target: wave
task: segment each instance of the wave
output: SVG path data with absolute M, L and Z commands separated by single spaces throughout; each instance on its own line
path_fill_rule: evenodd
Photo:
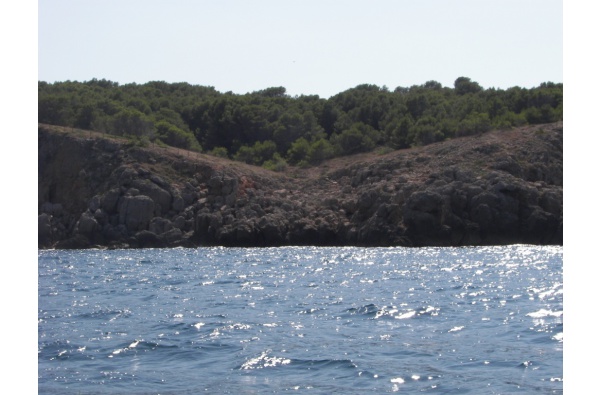
M 563 313 L 562 311 L 553 311 L 545 309 L 544 310 L 543 308 L 535 312 L 529 313 L 526 315 L 533 318 L 556 317 L 560 317 L 564 314 Z
M 350 308 L 345 311 L 348 315 L 359 315 L 371 317 L 376 315 L 381 310 L 374 304 L 370 304 L 356 308 Z
M 38 358 L 46 360 L 73 360 L 90 359 L 90 357 L 85 354 L 86 346 L 62 341 L 56 341 L 49 343 L 43 343 L 39 345 L 38 354 Z
M 374 304 L 370 304 L 356 308 L 352 308 L 345 310 L 345 316 L 363 316 L 372 319 L 388 318 L 389 319 L 406 319 L 427 316 L 435 316 L 439 314 L 439 308 L 431 306 L 425 306 L 415 309 L 406 309 L 402 311 L 395 306 L 384 306 L 380 308 Z
M 136 352 L 169 350 L 178 349 L 179 346 L 172 344 L 159 343 L 150 341 L 139 340 L 135 339 L 135 340 L 124 343 L 123 344 L 124 347 L 120 347 L 112 351 L 111 355 L 108 356 L 111 357 L 115 355 L 124 354 L 128 352 L 134 351 Z
M 248 359 L 237 368 L 241 370 L 252 370 L 287 366 L 295 368 L 310 370 L 333 369 L 354 369 L 358 367 L 349 359 L 322 359 L 318 360 L 308 359 L 299 359 L 283 357 L 271 355 L 271 350 L 266 350 L 256 357 Z
M 90 312 L 83 313 L 78 316 L 78 318 L 83 319 L 104 319 L 115 320 L 116 318 L 127 317 L 131 316 L 132 312 L 127 309 L 120 310 L 120 309 L 115 310 L 111 309 L 101 309 Z
M 305 309 L 298 312 L 298 314 L 313 314 L 317 312 L 325 310 L 326 309 L 320 308 L 307 308 L 309 309 Z

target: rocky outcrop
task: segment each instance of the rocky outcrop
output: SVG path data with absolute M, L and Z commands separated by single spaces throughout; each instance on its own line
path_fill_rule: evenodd
M 455 246 L 523 243 L 536 244 L 562 244 L 562 122 L 488 133 L 380 155 L 374 153 L 336 159 L 312 169 L 290 169 L 285 173 L 274 173 L 264 169 L 181 150 L 138 146 L 90 133 L 80 135 L 41 124 L 38 136 L 38 244 L 40 248 L 77 248 L 98 247 L 121 248 L 221 245 L 230 246 L 331 245 L 398 246 Z

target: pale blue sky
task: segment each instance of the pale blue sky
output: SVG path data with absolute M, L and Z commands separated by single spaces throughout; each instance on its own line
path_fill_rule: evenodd
M 533 87 L 547 81 L 563 82 L 562 0 L 427 0 L 315 1 L 253 0 L 188 1 L 178 0 L 105 0 L 101 1 L 43 0 L 38 2 L 38 79 L 49 82 L 71 80 L 81 81 L 104 78 L 122 83 L 158 80 L 213 86 L 220 92 L 244 93 L 274 86 L 285 86 L 289 95 L 312 94 L 327 97 L 363 83 L 389 87 L 409 86 L 435 80 L 450 87 L 458 76 L 466 76 L 486 87 L 508 88 L 512 86 Z

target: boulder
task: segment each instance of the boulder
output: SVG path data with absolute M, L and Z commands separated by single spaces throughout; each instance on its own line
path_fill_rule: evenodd
M 51 215 L 43 213 L 38 216 L 38 245 L 40 248 L 47 247 L 51 246 L 53 241 L 52 226 L 51 219 Z
M 141 180 L 140 179 L 132 181 L 132 186 L 139 190 L 139 194 L 147 196 L 153 200 L 157 205 L 158 210 L 158 214 L 165 213 L 171 208 L 171 203 L 172 197 L 170 193 L 149 180 Z
M 63 209 L 62 204 L 58 203 L 54 203 L 46 202 L 42 204 L 41 208 L 41 212 L 44 213 L 48 214 L 52 216 L 59 216 L 63 214 Z
M 149 228 L 148 230 L 158 235 L 159 235 L 168 231 L 172 229 L 173 228 L 173 224 L 167 219 L 160 217 L 155 217 L 150 221 Z
M 265 245 L 280 245 L 284 243 L 286 239 L 287 227 L 287 221 L 283 215 L 272 214 L 268 214 L 260 219 L 257 225 L 258 231 Z
M 177 228 L 181 230 L 185 229 L 186 225 L 186 219 L 184 216 L 178 215 L 180 216 L 175 217 L 173 221 L 173 227 Z
M 55 246 L 56 249 L 81 249 L 90 248 L 91 244 L 88 238 L 81 234 L 77 234 L 70 238 L 57 242 Z
M 143 195 L 136 196 L 126 196 L 121 198 L 118 206 L 119 218 L 119 223 L 125 225 L 129 231 L 134 231 L 147 230 L 150 222 L 154 216 L 155 207 L 155 203 L 150 197 Z
M 133 239 L 130 240 L 130 244 L 138 247 L 139 248 L 162 248 L 166 246 L 166 245 L 163 239 L 154 233 L 147 230 L 143 230 L 138 232 L 134 235 Z
M 136 180 L 139 175 L 137 171 L 135 169 L 128 167 L 124 166 L 116 170 L 121 173 L 118 177 L 118 182 L 120 186 L 128 186 L 135 180 Z
M 182 244 L 183 240 L 183 233 L 180 229 L 176 228 L 171 228 L 171 229 L 160 235 L 160 236 L 164 241 L 167 245 L 178 245 Z
M 82 213 L 76 225 L 75 229 L 76 233 L 81 234 L 85 236 L 89 239 L 92 240 L 95 234 L 99 229 L 99 225 L 96 219 L 92 213 L 88 210 Z
M 172 208 L 175 212 L 179 213 L 183 211 L 185 208 L 185 200 L 180 196 L 178 195 L 174 197 L 172 201 Z
M 116 212 L 119 199 L 121 195 L 121 192 L 119 188 L 115 188 L 108 191 L 102 196 L 100 204 L 102 209 L 107 213 L 112 214 Z

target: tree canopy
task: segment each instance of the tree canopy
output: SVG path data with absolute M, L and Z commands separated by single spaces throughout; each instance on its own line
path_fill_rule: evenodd
M 38 82 L 38 122 L 146 139 L 177 147 L 205 152 L 275 169 L 284 168 L 287 163 L 295 165 L 311 165 L 332 157 L 369 151 L 377 147 L 385 146 L 395 149 L 428 144 L 451 138 L 481 133 L 494 128 L 508 128 L 528 124 L 548 123 L 562 120 L 563 98 L 563 83 L 546 82 L 535 88 L 484 89 L 468 77 L 458 77 L 452 88 L 444 87 L 437 81 L 428 81 L 421 85 L 395 88 L 392 92 L 386 87 L 362 84 L 327 99 L 314 95 L 289 96 L 284 87 L 272 87 L 246 94 L 220 93 L 212 87 L 157 81 L 121 85 L 112 81 L 94 79 L 90 81 Z

